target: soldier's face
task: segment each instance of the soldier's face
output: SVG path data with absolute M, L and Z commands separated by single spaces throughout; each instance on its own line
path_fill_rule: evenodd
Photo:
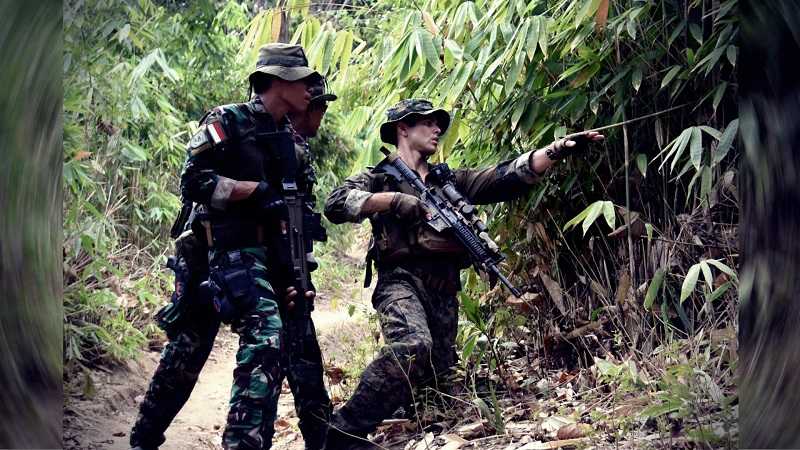
M 441 133 L 441 129 L 436 120 L 429 118 L 422 118 L 412 127 L 403 127 L 398 131 L 400 132 L 399 139 L 404 136 L 410 149 L 415 150 L 425 155 L 431 155 L 435 153 L 438 145 Z
M 299 80 L 291 82 L 281 80 L 280 86 L 276 86 L 281 97 L 289 107 L 291 113 L 301 113 L 305 112 L 309 104 L 311 97 L 308 86 L 304 80 Z

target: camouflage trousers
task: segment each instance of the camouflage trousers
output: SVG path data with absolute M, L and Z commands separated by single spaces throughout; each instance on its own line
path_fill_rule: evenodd
M 367 366 L 351 398 L 331 415 L 331 426 L 349 433 L 364 436 L 373 430 L 401 406 L 405 406 L 412 400 L 412 387 L 428 382 L 437 388 L 441 377 L 447 374 L 457 361 L 454 345 L 457 331 L 458 303 L 454 291 L 433 289 L 418 276 L 401 268 L 396 268 L 390 271 L 380 273 L 373 297 L 373 304 L 378 312 L 381 329 L 386 345 L 381 349 L 378 356 Z
M 283 378 L 287 377 L 294 396 L 300 427 L 308 449 L 321 449 L 331 404 L 322 379 L 322 360 L 313 325 L 309 318 L 304 329 L 302 351 L 293 353 L 283 347 L 284 333 L 276 295 L 267 279 L 266 258 L 264 250 L 259 248 L 248 248 L 237 252 L 236 260 L 221 261 L 222 254 L 212 258 L 212 278 L 229 282 L 231 286 L 221 286 L 223 291 L 235 297 L 231 299 L 238 311 L 231 325 L 233 331 L 240 335 L 226 428 L 223 434 L 223 446 L 228 449 L 269 449 L 274 431 L 273 425 L 277 412 L 277 404 Z M 209 354 L 220 322 L 216 319 L 213 325 L 182 333 L 167 345 L 140 410 L 139 417 L 131 435 L 131 444 L 156 447 L 164 442 L 164 431 L 186 401 Z M 224 275 L 234 273 L 239 279 Z

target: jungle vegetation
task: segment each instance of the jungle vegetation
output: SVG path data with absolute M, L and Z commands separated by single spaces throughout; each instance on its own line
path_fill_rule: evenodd
M 465 270 L 459 342 L 465 380 L 493 379 L 498 393 L 532 389 L 507 363 L 523 356 L 537 371 L 591 369 L 598 384 L 617 386 L 614 396 L 646 391 L 651 400 L 640 416 L 663 425 L 681 421 L 693 438 L 716 445 L 723 441 L 711 422 L 735 427 L 738 397 L 735 384 L 738 293 L 753 280 L 738 277 L 738 113 L 736 108 L 738 39 L 737 0 L 473 0 L 356 0 L 339 3 L 296 0 L 253 2 L 203 1 L 65 1 L 64 114 L 64 352 L 68 373 L 131 359 L 160 333 L 150 320 L 168 294 L 171 278 L 162 266 L 171 246 L 167 233 L 180 205 L 178 182 L 187 140 L 205 110 L 216 105 L 247 100 L 246 76 L 260 44 L 280 40 L 303 44 L 312 66 L 325 75 L 340 100 L 332 104 L 316 147 L 321 197 L 346 176 L 380 160 L 378 128 L 388 107 L 403 97 L 424 97 L 451 111 L 453 121 L 436 158 L 453 166 L 479 166 L 499 162 L 573 132 L 666 112 L 606 130 L 606 143 L 553 169 L 524 199 L 481 209 L 508 258 L 505 269 L 526 293 L 520 301 Z M 342 227 L 323 251 L 331 252 L 352 239 L 352 228 Z M 490 398 L 481 398 L 489 411 L 497 411 Z

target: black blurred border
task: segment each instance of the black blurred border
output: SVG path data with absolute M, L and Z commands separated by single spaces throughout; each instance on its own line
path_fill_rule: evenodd
M 1 0 L 0 5 L 0 171 L 0 346 L 0 448 L 62 448 L 61 427 L 63 411 L 62 366 L 63 317 L 61 260 L 62 256 L 62 111 L 63 93 L 61 77 L 63 62 L 62 5 L 60 1 L 17 1 Z
M 740 232 L 743 266 L 740 271 L 741 284 L 739 388 L 740 448 L 800 448 L 800 0 L 744 0 L 739 3 L 741 20 L 739 83 L 740 136 L 743 149 L 740 184 L 742 210 Z

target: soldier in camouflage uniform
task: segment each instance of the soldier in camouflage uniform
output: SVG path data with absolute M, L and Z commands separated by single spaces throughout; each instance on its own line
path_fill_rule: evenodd
M 325 205 L 325 214 L 332 223 L 357 222 L 369 218 L 372 228 L 371 255 L 377 268 L 378 278 L 372 301 L 378 313 L 385 346 L 365 370 L 351 398 L 332 414 L 325 450 L 376 448 L 364 439 L 380 423 L 411 399 L 411 386 L 433 378 L 433 385 L 457 362 L 454 344 L 457 330 L 458 306 L 456 294 L 461 289 L 459 271 L 470 263 L 459 243 L 451 236 L 436 232 L 422 222 L 429 216 L 414 190 L 405 182 L 396 179 L 381 169 L 382 163 L 374 168 L 351 177 L 331 193 Z M 525 194 L 553 163 L 604 137 L 594 132 L 587 132 L 568 140 L 559 140 L 544 149 L 528 152 L 516 158 L 485 169 L 454 169 L 456 187 L 473 205 L 507 201 Z M 451 118 L 445 110 L 435 108 L 426 100 L 411 99 L 402 101 L 387 111 L 388 120 L 380 128 L 382 141 L 396 146 L 399 157 L 424 180 L 428 174 L 428 158 L 435 153 L 440 137 L 448 128 Z
M 203 302 L 198 297 L 198 285 L 208 278 L 208 245 L 190 229 L 183 232 L 176 241 L 176 258 L 171 266 L 176 274 L 176 288 L 172 305 L 181 303 L 185 305 L 176 322 L 162 325 L 166 329 L 169 340 L 140 408 L 139 415 L 131 433 L 131 446 L 135 449 L 157 448 L 165 440 L 164 432 L 188 399 L 213 346 L 220 322 L 210 302 Z M 327 426 L 325 422 L 330 412 L 330 401 L 324 387 L 322 363 L 313 323 L 309 323 L 304 339 L 303 354 L 293 355 L 285 354 L 282 366 L 293 394 L 301 432 L 304 438 L 306 450 L 317 450 L 321 448 Z M 310 87 L 311 99 L 307 111 L 290 115 L 294 127 L 297 157 L 304 172 L 304 178 L 312 185 L 316 178 L 311 163 L 311 153 L 306 139 L 316 136 L 329 101 L 336 100 L 336 96 L 325 92 L 325 81 L 321 79 Z M 308 208 L 313 210 L 315 201 L 313 195 L 308 195 Z M 200 228 L 199 235 L 204 237 L 205 231 Z M 313 260 L 313 254 L 309 253 L 308 258 Z
M 280 267 L 274 238 L 279 235 L 286 204 L 280 194 L 282 174 L 278 173 L 274 140 L 293 134 L 287 115 L 304 113 L 311 100 L 311 88 L 321 82 L 321 76 L 309 67 L 301 47 L 283 44 L 270 44 L 261 48 L 256 70 L 249 77 L 256 94 L 251 102 L 214 108 L 202 121 L 201 128 L 189 143 L 189 156 L 181 181 L 182 196 L 201 205 L 193 227 L 195 233 L 205 238 L 210 248 L 208 272 L 209 282 L 203 284 L 212 294 L 216 321 L 231 323 L 233 331 L 241 335 L 227 425 L 223 435 L 223 446 L 227 449 L 270 449 L 281 381 L 287 375 L 300 404 L 305 405 L 302 429 L 309 448 L 320 448 L 330 403 L 322 383 L 321 358 L 312 323 L 305 323 L 303 354 L 287 356 L 284 350 L 283 320 L 292 316 L 291 309 L 298 294 L 287 280 L 285 267 Z M 212 331 L 200 337 L 198 345 L 172 345 L 184 349 L 182 354 L 169 355 L 169 345 L 163 359 L 173 368 L 162 377 L 156 376 L 165 388 L 151 387 L 130 442 L 143 448 L 156 448 L 164 440 L 163 432 L 192 389 L 175 389 L 174 382 L 184 376 L 190 362 L 194 381 L 206 358 L 217 329 L 211 325 Z M 296 177 L 299 190 L 306 199 L 310 199 L 314 179 L 308 158 L 299 158 Z M 309 211 L 303 225 L 307 236 L 325 237 L 317 215 Z M 152 414 L 159 392 L 170 391 L 160 397 L 167 403 L 177 402 L 163 414 Z M 313 289 L 303 294 L 310 303 L 315 295 Z M 308 151 L 300 148 L 303 157 Z

